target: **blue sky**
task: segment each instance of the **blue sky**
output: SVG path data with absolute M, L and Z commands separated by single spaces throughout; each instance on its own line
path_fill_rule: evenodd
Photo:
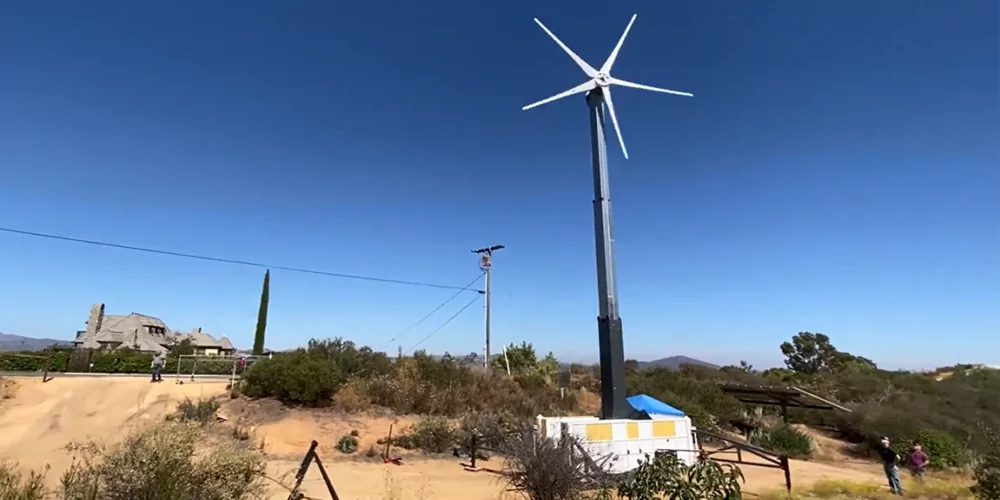
M 682 354 L 721 363 L 780 364 L 779 344 L 801 330 L 828 333 L 836 346 L 893 367 L 920 367 L 957 362 L 1000 362 L 1000 6 L 994 1 L 690 2 L 581 3 L 529 2 L 338 3 L 322 2 L 18 2 L 0 20 L 0 227 L 345 273 L 461 285 L 478 274 L 472 248 L 500 242 L 509 247 L 495 256 L 493 343 L 528 340 L 567 359 L 597 359 L 596 293 L 586 106 L 579 95 L 523 113 L 520 107 L 585 81 L 585 76 L 531 20 L 536 16 L 593 66 L 605 60 L 632 13 L 640 14 L 614 68 L 616 77 L 695 93 L 692 99 L 620 89 L 614 99 L 631 160 L 609 148 L 621 303 L 627 355 L 641 360 Z M 161 317 L 175 330 L 197 327 L 250 345 L 263 270 L 0 234 L 0 332 L 69 339 L 82 326 L 91 303 L 105 302 L 109 313 L 141 312 Z M 343 336 L 379 348 L 408 350 L 476 294 L 463 295 L 401 338 L 389 341 L 450 295 L 450 291 L 274 271 L 267 343 L 277 348 L 298 345 L 311 337 Z M 482 350 L 482 315 L 477 303 L 421 346 L 430 350 L 464 353 Z

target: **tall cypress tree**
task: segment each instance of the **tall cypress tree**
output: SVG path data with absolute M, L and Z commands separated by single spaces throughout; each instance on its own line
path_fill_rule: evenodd
M 254 343 L 252 351 L 252 355 L 259 355 L 263 354 L 265 339 L 265 334 L 267 319 L 269 296 L 269 269 L 265 273 L 262 289 L 260 302 Z

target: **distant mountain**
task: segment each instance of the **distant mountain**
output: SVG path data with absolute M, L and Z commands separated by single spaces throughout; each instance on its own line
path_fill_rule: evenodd
M 8 334 L 0 333 L 0 351 L 40 351 L 55 344 L 64 345 L 71 345 L 71 343 L 66 341 L 43 338 L 34 338 Z
M 651 361 L 638 361 L 638 369 L 657 368 L 666 368 L 672 370 L 678 370 L 684 365 L 690 365 L 703 367 L 713 369 L 719 369 L 719 366 L 706 362 L 685 356 L 673 356 Z

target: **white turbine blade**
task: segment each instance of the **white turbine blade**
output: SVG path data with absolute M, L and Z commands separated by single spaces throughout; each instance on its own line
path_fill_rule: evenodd
M 628 159 L 628 155 L 622 136 L 616 116 L 610 90 L 609 88 L 602 89 L 605 101 L 614 127 L 625 158 Z
M 527 110 L 565 97 L 594 89 L 598 86 L 595 80 L 590 80 L 568 90 L 545 99 L 523 107 L 522 110 Z
M 693 97 L 693 94 L 677 91 L 649 86 L 619 79 L 611 77 L 609 77 L 609 83 L 616 85 L 633 88 L 670 94 Z
M 543 24 L 538 18 L 534 18 L 534 21 L 565 51 L 584 72 L 589 77 L 594 77 L 598 72 L 570 49 Z
M 638 14 L 634 14 L 631 19 L 611 54 L 602 66 L 600 72 L 605 74 L 609 74 L 621 48 Z

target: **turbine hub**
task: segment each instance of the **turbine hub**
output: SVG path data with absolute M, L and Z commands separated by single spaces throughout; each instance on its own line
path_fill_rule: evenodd
M 607 73 L 599 72 L 594 78 L 595 82 L 601 87 L 608 87 L 610 84 L 610 77 Z

